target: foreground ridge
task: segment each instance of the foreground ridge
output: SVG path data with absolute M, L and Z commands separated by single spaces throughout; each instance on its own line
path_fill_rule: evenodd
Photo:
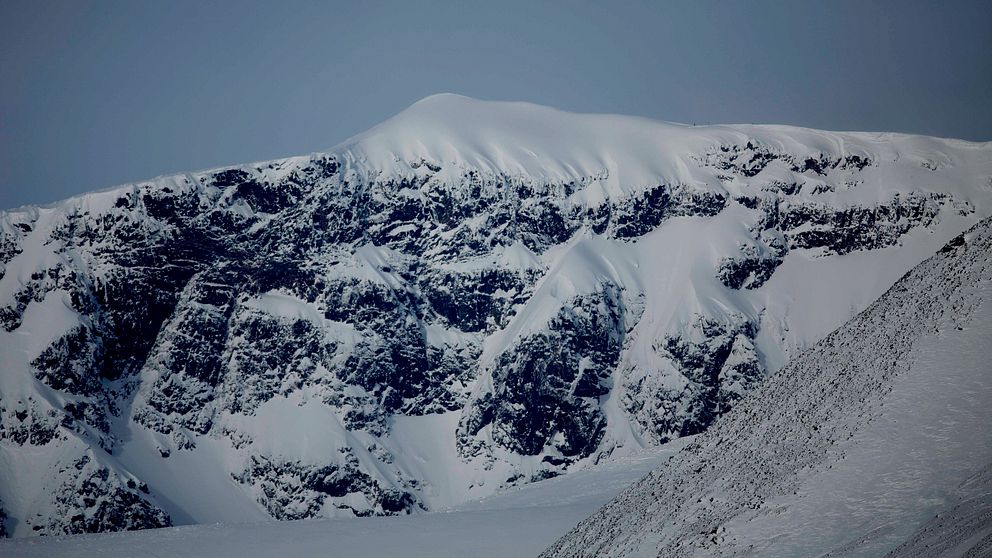
M 695 555 L 830 556 L 934 555 L 943 550 L 987 549 L 990 524 L 987 505 L 992 451 L 988 350 L 987 338 L 992 328 L 992 220 L 987 218 L 912 270 L 867 309 L 779 371 L 704 434 L 562 538 L 541 556 L 684 556 Z

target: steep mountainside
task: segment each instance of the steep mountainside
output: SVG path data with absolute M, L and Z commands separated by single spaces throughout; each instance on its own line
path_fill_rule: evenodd
M 425 99 L 399 115 L 327 152 L 285 160 L 172 176 L 0 214 L 0 500 L 5 532 L 14 536 L 127 529 L 185 523 L 398 514 L 437 509 L 702 431 L 768 374 L 867 306 L 900 276 L 957 234 L 992 212 L 992 145 L 894 134 L 834 133 L 778 126 L 682 126 L 629 117 L 570 114 L 525 103 L 494 103 L 443 94 Z
M 582 523 L 547 551 L 543 556 L 884 556 L 985 556 L 992 547 L 992 517 L 988 503 L 992 464 L 992 292 L 992 220 L 988 218 L 907 274 L 873 305 L 769 378 L 761 387 L 665 463 Z

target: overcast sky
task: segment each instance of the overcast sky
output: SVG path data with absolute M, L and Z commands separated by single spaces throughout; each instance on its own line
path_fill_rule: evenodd
M 4 0 L 0 4 L 0 207 L 49 202 L 77 193 L 169 173 L 307 153 L 327 148 L 381 121 L 428 94 L 450 91 L 484 99 L 529 101 L 581 112 L 613 112 L 695 123 L 783 123 L 837 130 L 897 131 L 992 141 L 992 1 L 821 2 L 809 1 L 745 2 L 440 2 L 295 2 L 133 1 L 115 2 Z

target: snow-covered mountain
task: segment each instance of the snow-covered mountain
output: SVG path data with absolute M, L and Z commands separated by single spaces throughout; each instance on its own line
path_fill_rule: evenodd
M 992 145 L 895 134 L 836 133 L 777 126 L 685 126 L 620 116 L 570 114 L 525 103 L 496 103 L 443 94 L 427 98 L 373 129 L 321 154 L 167 177 L 0 214 L 0 498 L 6 533 L 15 536 L 129 529 L 174 524 L 410 513 L 454 505 L 508 487 L 561 474 L 705 429 L 766 376 L 869 305 L 897 279 L 952 238 L 992 212 Z
M 911 271 L 866 310 L 788 364 L 719 421 L 658 468 L 580 524 L 541 556 L 986 556 L 992 547 L 992 320 L 992 219 L 986 219 Z

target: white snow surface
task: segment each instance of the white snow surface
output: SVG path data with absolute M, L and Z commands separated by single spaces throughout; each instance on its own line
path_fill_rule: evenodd
M 121 558 L 133 556 L 154 556 L 162 558 L 248 558 L 325 556 L 330 557 L 370 557 L 437 558 L 533 556 L 626 487 L 675 453 L 689 438 L 683 438 L 659 448 L 654 448 L 585 470 L 517 488 L 444 511 L 409 516 L 230 524 L 211 524 L 93 535 L 63 536 L 0 540 L 0 556 L 18 558 L 59 556 L 65 558 Z
M 356 171 L 400 175 L 411 173 L 409 162 L 427 161 L 455 171 L 467 169 L 561 182 L 597 177 L 592 186 L 577 194 L 591 202 L 660 183 L 713 184 L 713 175 L 686 161 L 686 154 L 702 155 L 715 146 L 755 140 L 783 152 L 819 152 L 835 155 L 874 155 L 885 161 L 904 159 L 917 163 L 934 160 L 960 163 L 960 158 L 987 152 L 988 144 L 888 133 L 831 132 L 786 126 L 752 125 L 725 125 L 691 126 L 638 117 L 608 114 L 576 114 L 525 102 L 485 101 L 445 92 L 422 99 L 399 114 L 331 149 Z M 867 199 L 881 200 L 905 187 L 905 180 L 892 180 L 884 190 L 870 189 Z M 914 171 L 927 172 L 916 163 Z M 947 149 L 964 153 L 947 154 Z
M 980 556 L 989 551 L 992 511 L 989 507 L 989 474 L 992 458 L 992 220 L 986 220 L 964 235 L 965 245 L 941 252 L 912 270 L 872 306 L 786 366 L 704 434 L 556 543 L 544 556 L 885 556 Z

